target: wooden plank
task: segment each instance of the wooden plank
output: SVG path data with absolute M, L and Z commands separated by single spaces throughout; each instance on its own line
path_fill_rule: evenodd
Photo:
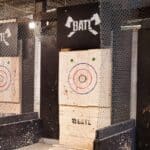
M 95 49 L 97 50 L 78 51 L 64 52 L 60 52 L 59 67 L 59 104 L 62 105 L 70 105 L 87 106 L 91 106 L 110 107 L 111 105 L 111 95 L 112 73 L 112 53 L 110 49 Z
M 19 102 L 20 100 L 20 62 L 19 57 L 1 57 L 0 60 L 0 101 L 3 102 Z
M 110 125 L 111 123 L 111 109 L 110 107 L 106 108 L 94 107 L 89 107 L 65 106 L 61 106 L 59 107 L 60 111 L 60 123 L 59 121 L 60 127 L 60 144 L 72 146 L 74 149 L 74 146 L 76 146 L 75 148 L 80 148 L 92 150 L 93 142 L 95 137 L 95 133 L 97 129 L 105 127 Z
M 0 114 L 20 114 L 21 112 L 21 110 L 20 103 L 17 104 L 13 103 L 0 103 Z
M 19 57 L 0 57 L 0 113 L 13 113 L 17 114 L 21 112 L 21 84 L 20 79 L 21 74 L 20 59 Z
M 61 106 L 59 107 L 60 111 L 60 129 L 67 126 L 70 128 L 70 132 L 69 129 L 63 131 L 63 129 L 61 132 L 69 134 L 71 131 L 71 134 L 77 135 L 81 137 L 91 137 L 90 133 L 95 135 L 95 133 L 91 133 L 94 131 L 98 129 L 99 128 L 103 128 L 110 125 L 111 123 L 111 108 L 107 108 L 91 107 L 77 107 Z M 80 132 L 84 130 L 85 130 L 86 133 L 87 131 L 87 135 L 84 135 Z M 77 131 L 74 130 L 76 127 Z M 81 129 L 82 128 L 84 129 Z

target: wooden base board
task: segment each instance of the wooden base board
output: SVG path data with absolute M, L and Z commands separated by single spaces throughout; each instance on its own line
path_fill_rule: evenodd
M 20 103 L 16 104 L 18 103 L 0 103 L 0 113 L 7 114 L 12 114 L 10 113 L 15 114 L 20 114 L 21 112 L 21 104 Z
M 74 149 L 79 150 L 77 149 L 88 150 L 93 150 L 93 146 L 94 138 L 89 139 L 91 138 L 84 138 L 69 136 L 65 136 L 60 139 L 60 144 L 67 145 L 68 147 L 72 147 Z
M 60 144 L 70 146 L 74 148 L 81 148 L 91 150 L 93 149 L 93 142 L 95 138 L 95 134 L 97 129 L 103 128 L 109 126 L 111 123 L 111 108 L 90 107 L 86 107 L 68 106 L 61 106 L 59 107 L 60 111 Z

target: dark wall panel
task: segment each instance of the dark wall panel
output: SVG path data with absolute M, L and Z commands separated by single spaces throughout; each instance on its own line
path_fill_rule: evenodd
M 34 50 L 35 46 L 34 45 L 34 41 L 33 30 L 30 30 L 27 23 L 26 25 L 25 23 L 23 24 L 19 24 L 18 27 L 18 36 L 19 42 L 18 46 L 20 56 L 22 59 L 22 113 L 33 112 L 34 96 Z
M 120 27 L 124 24 L 125 24 L 128 19 L 132 17 L 132 16 L 129 9 L 129 3 L 130 2 L 121 0 L 113 1 L 108 0 L 107 2 L 103 0 L 101 4 L 100 14 L 102 22 L 101 25 L 101 47 L 104 48 L 109 48 L 111 47 L 113 51 L 113 68 L 112 89 L 112 124 L 117 123 L 121 121 L 128 120 L 130 117 L 130 86 L 131 60 L 132 37 L 132 32 L 130 31 L 121 31 Z
M 131 51 L 132 33 L 129 31 L 117 32 L 119 31 L 114 31 L 113 51 L 113 76 L 112 99 L 112 123 L 119 123 L 117 122 L 128 120 L 130 117 L 130 92 L 131 70 Z
M 3 150 L 11 150 L 23 147 L 29 145 L 34 144 L 32 143 L 37 143 L 41 137 L 41 128 L 42 128 L 41 124 L 41 120 L 37 119 L 31 119 L 29 120 L 12 123 L 4 124 L 0 125 L 0 149 Z
M 33 111 L 34 95 L 34 41 L 33 37 L 32 39 L 27 38 L 29 39 L 24 39 L 23 42 L 22 55 L 23 53 L 22 62 L 22 112 L 24 113 L 28 112 L 32 112 Z
M 133 120 L 129 120 L 125 122 L 121 122 L 117 124 L 115 124 L 113 125 L 97 131 L 96 138 L 94 144 L 94 150 L 128 150 L 134 150 L 136 149 L 135 142 L 135 121 Z
M 139 35 L 139 41 L 138 60 L 138 92 L 137 99 L 138 97 L 137 115 L 137 126 L 138 146 L 139 150 L 149 150 L 150 148 L 150 68 L 150 39 L 150 28 L 148 29 L 144 29 L 140 30 Z
M 42 35 L 42 51 L 41 76 L 41 117 L 43 121 L 43 125 L 44 129 L 43 135 L 44 137 L 58 139 L 59 135 L 59 131 L 58 110 L 58 61 L 58 51 L 56 48 L 56 37 L 54 36 L 48 36 L 44 35 L 43 37 Z

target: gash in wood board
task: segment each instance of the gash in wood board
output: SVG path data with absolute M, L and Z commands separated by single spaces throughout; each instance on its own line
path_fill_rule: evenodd
M 112 54 L 110 49 L 95 49 L 97 50 L 78 51 L 64 52 L 60 52 L 59 65 L 59 104 L 62 105 L 67 105 L 86 106 L 91 106 L 110 107 L 111 105 L 111 87 L 112 81 L 111 83 L 112 77 Z

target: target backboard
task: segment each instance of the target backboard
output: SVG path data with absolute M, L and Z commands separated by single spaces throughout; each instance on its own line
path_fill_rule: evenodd
M 16 103 L 20 102 L 20 70 L 20 62 L 19 57 L 0 57 L 0 103 L 4 102 L 11 103 Z
M 87 106 L 111 107 L 111 77 L 112 67 L 111 50 L 109 49 L 95 49 L 97 50 L 78 51 L 64 52 L 60 52 L 59 65 L 59 104 L 62 105 L 68 105 Z
M 96 130 L 102 128 L 106 127 L 110 125 L 111 125 L 111 109 L 107 108 L 91 107 L 82 107 L 74 106 L 70 107 L 66 106 L 60 106 L 59 109 L 60 113 L 59 120 L 60 130 L 59 143 L 63 145 L 66 145 L 72 148 L 76 149 L 93 150 L 93 143 L 95 136 Z

